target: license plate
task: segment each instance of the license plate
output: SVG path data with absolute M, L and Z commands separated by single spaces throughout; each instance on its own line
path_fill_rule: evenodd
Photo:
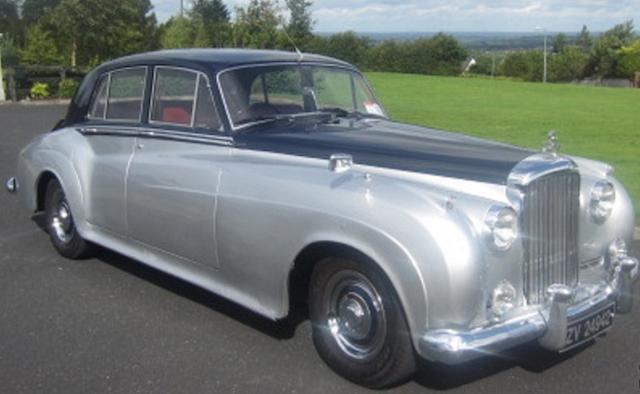
M 570 322 L 568 325 L 565 347 L 561 352 L 569 350 L 608 330 L 613 324 L 615 313 L 615 304 L 610 304 L 597 312 L 578 320 Z

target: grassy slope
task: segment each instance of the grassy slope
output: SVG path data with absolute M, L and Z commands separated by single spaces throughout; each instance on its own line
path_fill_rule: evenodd
M 557 130 L 562 152 L 603 161 L 615 165 L 616 175 L 625 185 L 634 199 L 639 220 L 640 197 L 640 90 L 587 87 L 562 84 L 542 84 L 483 79 L 453 78 L 384 73 L 368 73 L 368 77 L 392 117 L 396 120 L 448 130 L 457 131 L 537 149 L 541 148 L 549 130 Z

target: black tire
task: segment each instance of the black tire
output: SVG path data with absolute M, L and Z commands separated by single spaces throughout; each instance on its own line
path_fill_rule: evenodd
M 60 184 L 56 179 L 51 179 L 47 185 L 45 197 L 45 208 L 46 228 L 54 248 L 63 256 L 70 259 L 84 259 L 92 256 L 95 251 L 95 245 L 83 239 L 77 231 L 70 208 L 63 190 Z
M 379 389 L 393 386 L 404 382 L 414 374 L 416 366 L 416 360 L 406 319 L 396 293 L 385 275 L 374 264 L 338 258 L 333 258 L 318 262 L 311 276 L 309 305 L 314 345 L 322 359 L 338 374 L 353 382 L 371 388 Z

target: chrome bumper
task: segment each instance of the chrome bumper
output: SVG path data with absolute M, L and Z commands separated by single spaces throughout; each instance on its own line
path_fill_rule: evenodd
M 447 364 L 457 364 L 487 355 L 492 355 L 524 343 L 537 339 L 542 346 L 553 351 L 559 351 L 565 347 L 568 323 L 589 315 L 616 301 L 617 313 L 627 313 L 631 311 L 633 285 L 638 276 L 638 259 L 627 257 L 618 263 L 612 283 L 596 287 L 580 287 L 573 289 L 563 285 L 553 285 L 548 288 L 548 302 L 544 307 L 534 310 L 529 309 L 508 320 L 485 327 L 464 331 L 441 329 L 430 331 L 419 340 L 419 353 L 426 359 Z

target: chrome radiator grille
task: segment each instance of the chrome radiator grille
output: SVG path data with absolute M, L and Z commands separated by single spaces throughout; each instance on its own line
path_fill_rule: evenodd
M 560 171 L 540 178 L 525 186 L 521 220 L 521 231 L 523 236 L 524 252 L 523 280 L 524 292 L 530 305 L 544 302 L 546 289 L 549 285 L 558 283 L 572 286 L 577 284 L 579 270 L 577 245 L 578 239 L 578 224 L 580 177 L 578 173 L 573 171 Z

